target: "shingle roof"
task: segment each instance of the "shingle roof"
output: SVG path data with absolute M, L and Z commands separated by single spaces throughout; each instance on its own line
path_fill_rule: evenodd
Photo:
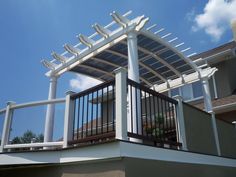
M 195 59 L 203 58 L 203 59 L 211 56 L 221 52 L 225 51 L 229 49 L 233 49 L 236 48 L 236 42 L 234 41 L 227 43 L 220 46 L 206 51 L 199 54 L 193 56 L 189 58 L 193 59 L 191 60 L 197 60 Z

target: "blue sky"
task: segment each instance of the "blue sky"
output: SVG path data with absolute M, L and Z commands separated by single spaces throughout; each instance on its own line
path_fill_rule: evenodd
M 234 10 L 236 6 L 235 0 L 231 1 L 217 0 L 210 2 L 203 0 L 194 1 L 184 0 L 175 1 L 171 0 L 99 0 L 69 0 L 26 0 L 22 1 L 12 0 L 0 0 L 0 58 L 1 62 L 0 67 L 0 78 L 1 82 L 0 91 L 0 108 L 5 107 L 7 101 L 11 100 L 19 103 L 37 100 L 42 100 L 47 99 L 49 80 L 44 74 L 48 70 L 42 66 L 40 62 L 43 59 L 51 59 L 51 52 L 55 51 L 59 53 L 63 52 L 63 44 L 67 43 L 74 44 L 79 43 L 75 36 L 81 33 L 89 36 L 94 32 L 91 25 L 98 21 L 99 24 L 106 25 L 111 21 L 110 12 L 116 11 L 122 14 L 129 10 L 133 11 L 132 16 L 145 15 L 151 18 L 149 22 L 158 24 L 158 28 L 165 27 L 166 33 L 171 32 L 174 37 L 178 37 L 180 42 L 185 42 L 186 47 L 191 47 L 193 52 L 201 52 L 232 40 L 232 34 L 229 23 L 231 19 L 236 18 Z M 71 86 L 78 90 L 82 88 L 71 85 L 71 80 L 74 81 L 78 78 L 73 74 L 69 73 L 59 78 L 57 97 L 64 97 L 66 91 L 72 89 Z M 218 10 L 222 7 L 222 10 Z

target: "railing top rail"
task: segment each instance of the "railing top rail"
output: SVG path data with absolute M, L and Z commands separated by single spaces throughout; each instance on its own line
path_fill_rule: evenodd
M 59 99 L 55 99 L 47 100 L 37 101 L 25 103 L 12 105 L 11 108 L 16 109 L 28 107 L 38 106 L 48 104 L 61 103 L 65 102 L 65 98 L 57 98 Z
M 113 85 L 115 84 L 115 80 L 112 80 L 105 82 L 90 88 L 81 92 L 73 94 L 71 96 L 72 99 L 75 99 L 82 96 L 89 94 L 93 92 L 101 89 L 108 86 Z
M 127 83 L 136 87 L 142 90 L 152 94 L 153 95 L 161 98 L 165 100 L 174 104 L 178 104 L 178 102 L 176 100 L 165 95 L 155 91 L 151 89 L 146 87 L 146 86 L 141 85 L 141 84 L 134 81 L 130 79 L 127 79 Z
M 3 147 L 7 149 L 18 148 L 26 148 L 41 147 L 50 147 L 61 146 L 63 145 L 63 141 L 60 141 L 56 142 L 46 142 L 36 143 L 32 143 L 16 144 L 8 144 Z
M 4 114 L 2 113 L 6 112 L 6 108 L 2 108 L 4 109 L 0 109 L 0 114 Z

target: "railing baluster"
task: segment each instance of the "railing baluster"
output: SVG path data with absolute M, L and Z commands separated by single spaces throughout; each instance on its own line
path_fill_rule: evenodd
M 88 127 L 89 121 L 88 123 L 89 111 L 89 95 L 88 93 L 87 97 L 86 110 L 87 108 L 86 112 L 87 110 L 86 115 L 86 138 L 88 135 Z
M 93 122 L 94 124 L 93 115 L 93 108 L 94 96 L 94 92 L 92 92 L 91 106 L 91 115 L 90 113 L 91 117 L 90 115 L 91 119 L 90 117 L 91 127 L 90 125 L 91 132 L 90 134 L 92 137 L 93 133 Z
M 147 101 L 146 94 L 147 96 L 146 92 L 144 92 L 145 96 L 145 120 L 146 128 L 145 126 L 146 132 L 145 132 L 147 136 L 148 134 L 147 133 L 149 132 L 147 132 L 149 128 L 148 126 L 147 113 Z
M 97 89 L 96 96 L 97 96 L 96 99 L 96 136 L 98 133 L 98 106 L 99 102 L 98 104 L 98 98 L 99 94 L 97 93 L 99 93 Z
M 160 102 L 160 98 L 157 97 L 157 106 L 158 112 L 157 117 L 158 125 L 158 129 L 160 140 L 162 140 L 162 136 L 161 121 L 162 118 L 160 112 L 161 107 L 159 106 L 161 106 Z
M 82 101 L 82 126 L 81 124 L 82 128 L 81 133 L 81 138 L 85 137 L 84 136 L 83 130 L 84 128 L 84 96 L 81 98 L 83 98 Z
M 161 113 L 161 119 L 164 119 L 161 121 L 163 121 L 161 126 L 162 130 L 162 141 L 166 140 L 165 139 L 165 118 L 163 104 L 162 98 L 160 98 Z
M 144 126 L 143 121 L 143 109 L 142 98 L 142 94 L 141 89 L 139 89 L 140 97 L 140 104 L 141 114 L 140 119 L 141 117 L 141 123 L 142 135 L 144 135 L 143 124 Z
M 151 105 L 152 107 L 151 100 L 151 95 L 149 92 L 149 108 L 150 114 L 149 112 L 150 124 L 151 130 L 153 130 L 152 122 L 152 114 Z M 153 131 L 151 133 L 151 137 L 153 132 Z
M 104 110 L 103 105 L 103 89 L 102 87 L 102 90 L 101 101 L 102 99 L 101 104 L 101 133 L 103 133 L 103 108 Z
M 79 139 L 79 132 L 80 126 L 79 128 L 80 116 L 80 96 L 78 99 L 78 114 L 77 118 L 78 116 L 77 123 L 77 139 Z M 74 133 L 73 132 L 73 134 L 74 134 Z
M 139 101 L 137 93 L 137 87 L 134 87 L 135 91 L 135 98 L 136 104 L 135 102 L 136 110 L 136 124 L 137 130 L 137 134 L 139 134 L 139 129 L 138 126 L 139 128 L 138 121 L 139 123 L 138 119 L 142 117 L 140 116 L 139 118 L 138 109 L 138 99 Z
M 157 137 L 157 128 L 156 115 L 156 106 L 155 101 L 155 97 L 153 94 L 153 105 L 154 115 L 153 113 L 154 117 L 154 121 L 155 133 L 155 137 Z
M 107 129 L 107 134 L 109 130 L 108 131 L 109 125 L 109 86 L 107 86 L 107 104 L 106 102 L 107 106 L 107 111 L 106 109 L 107 115 L 107 125 L 106 123 Z
M 113 105 L 112 112 L 112 129 L 114 132 L 115 128 L 115 96 L 114 89 L 115 91 L 114 86 L 113 84 L 112 86 L 112 107 Z
M 166 120 L 166 133 L 168 134 L 170 127 L 169 128 L 168 114 L 168 101 L 167 103 L 164 99 L 165 110 Z

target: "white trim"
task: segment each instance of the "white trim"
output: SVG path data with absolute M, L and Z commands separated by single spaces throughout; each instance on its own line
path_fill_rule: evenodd
M 231 167 L 236 167 L 236 159 L 232 159 L 216 156 L 207 155 L 201 154 L 182 151 L 167 149 L 153 147 L 142 145 L 121 142 L 121 156 L 124 157 L 140 158 L 143 159 L 156 160 L 172 162 L 183 163 L 193 164 L 208 165 L 222 166 Z
M 22 108 L 31 107 L 43 105 L 50 104 L 63 103 L 65 102 L 65 98 L 60 98 L 56 99 L 52 99 L 48 100 L 37 101 L 25 103 L 12 105 L 11 108 L 14 109 L 18 109 Z
M 37 143 L 33 143 L 17 144 L 9 144 L 4 146 L 4 149 L 8 149 L 21 148 L 29 148 L 34 147 L 32 148 L 39 147 L 55 147 L 59 146 L 62 147 L 63 143 L 63 141 L 59 141 L 57 142 L 49 142 Z
M 108 143 L 97 145 L 70 149 L 50 151 L 23 152 L 19 153 L 4 153 L 0 154 L 0 165 L 27 164 L 39 164 L 56 163 L 58 164 L 74 162 L 84 162 L 101 160 L 119 158 L 126 157 L 143 159 L 152 160 L 164 161 L 168 162 L 183 163 L 201 165 L 212 165 L 222 167 L 236 167 L 236 159 L 233 159 L 221 157 L 189 152 L 167 149 L 160 148 L 131 143 L 125 142 L 111 142 L 113 143 Z
M 0 114 L 4 114 L 6 112 L 6 108 L 4 108 L 0 110 Z

